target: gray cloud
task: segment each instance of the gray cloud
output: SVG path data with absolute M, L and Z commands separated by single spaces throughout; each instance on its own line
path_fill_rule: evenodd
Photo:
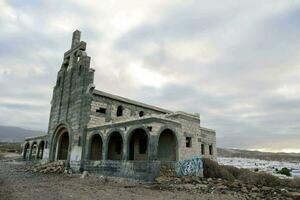
M 76 29 L 80 29 L 84 40 L 88 42 L 88 52 L 92 57 L 92 64 L 96 71 L 95 82 L 99 89 L 143 101 L 147 103 L 165 107 L 169 109 L 201 113 L 201 125 L 216 129 L 219 146 L 276 150 L 287 149 L 299 149 L 300 137 L 299 133 L 300 99 L 300 78 L 299 57 L 300 43 L 298 37 L 300 30 L 299 12 L 300 4 L 293 1 L 237 1 L 229 0 L 220 5 L 210 1 L 191 1 L 183 2 L 154 1 L 147 4 L 133 1 L 116 4 L 109 2 L 101 6 L 93 2 L 37 1 L 4 1 L 0 6 L 4 10 L 0 14 L 0 25 L 3 29 L 0 34 L 0 119 L 3 124 L 46 130 L 52 89 L 63 55 L 70 45 L 71 32 Z M 133 65 L 148 71 L 140 76 L 154 72 L 149 77 L 150 85 L 137 79 L 131 71 Z M 158 86 L 153 85 L 156 75 L 163 78 Z M 9 119 L 5 116 L 14 116 Z

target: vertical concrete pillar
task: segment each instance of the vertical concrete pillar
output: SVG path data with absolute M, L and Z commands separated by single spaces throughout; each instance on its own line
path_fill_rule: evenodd
M 102 141 L 103 145 L 102 146 L 102 160 L 107 160 L 107 148 L 108 150 L 107 144 L 107 140 L 106 142 L 107 138 L 106 137 L 104 138 L 103 136 Z
M 149 150 L 148 154 L 149 152 L 148 158 L 149 156 L 149 160 L 156 160 L 158 159 L 157 152 L 158 136 L 156 135 L 150 135 L 149 142 Z
M 122 160 L 128 160 L 129 157 L 128 156 L 127 148 L 128 144 L 127 146 L 128 140 L 128 139 L 124 134 L 123 141 L 123 148 L 122 152 L 123 150 Z

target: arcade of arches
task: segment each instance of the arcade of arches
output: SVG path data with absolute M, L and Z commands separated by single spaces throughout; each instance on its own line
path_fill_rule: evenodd
M 39 143 L 35 141 L 30 145 L 30 143 L 28 142 L 25 144 L 23 152 L 23 159 L 35 160 L 36 159 L 43 159 L 43 157 L 45 146 L 45 141 L 41 140 Z
M 107 160 L 121 160 L 125 159 L 132 160 L 148 160 L 149 152 L 149 137 L 146 131 L 141 128 L 137 128 L 128 134 L 127 142 L 126 146 L 127 150 L 127 154 L 124 158 L 123 153 L 124 143 L 122 135 L 119 132 L 115 131 L 110 134 L 108 138 L 107 145 L 107 152 L 103 153 L 104 149 L 103 146 L 104 142 L 100 134 L 95 134 L 91 137 L 88 149 L 87 159 L 92 161 L 95 160 L 103 160 L 104 154 Z M 163 161 L 176 161 L 177 157 L 177 141 L 175 133 L 169 129 L 165 129 L 159 136 L 158 140 L 157 149 L 157 159 Z M 69 133 L 66 128 L 58 132 L 54 141 L 54 147 L 53 152 L 55 160 L 67 160 L 70 142 Z M 41 140 L 39 143 L 33 142 L 30 146 L 30 143 L 26 143 L 24 147 L 23 159 L 43 159 L 43 157 L 45 146 L 45 141 Z
M 137 128 L 128 134 L 127 147 L 127 156 L 123 157 L 123 151 L 124 143 L 122 135 L 119 132 L 115 131 L 110 134 L 108 138 L 107 147 L 107 151 L 105 154 L 106 159 L 111 160 L 122 160 L 124 159 L 140 161 L 141 160 L 148 160 L 149 142 L 149 137 L 146 131 L 141 128 Z M 165 129 L 160 135 L 158 145 L 158 160 L 165 161 L 176 161 L 177 155 L 177 150 L 176 152 L 177 145 L 177 141 L 175 133 L 169 129 Z M 103 160 L 103 152 L 104 151 L 102 138 L 99 134 L 95 134 L 91 137 L 88 149 L 88 160 Z

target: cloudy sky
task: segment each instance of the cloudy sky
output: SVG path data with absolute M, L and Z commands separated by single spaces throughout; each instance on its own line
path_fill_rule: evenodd
M 31 0 L 1 0 L 0 5 L 0 124 L 17 126 L 46 131 L 49 115 L 51 95 L 57 72 L 61 65 L 64 52 L 70 48 L 72 32 L 76 29 L 82 30 L 82 39 L 88 43 L 87 53 L 92 57 L 92 67 L 96 69 L 95 80 L 97 89 L 142 101 L 173 110 L 181 110 L 194 113 L 200 113 L 202 125 L 216 130 L 218 146 L 273 151 L 300 151 L 300 2 L 295 0 L 255 0 L 250 1 L 238 0 L 210 1 L 192 0 L 156 0 L 146 1 L 134 0 L 76 1 L 52 0 L 45 1 Z

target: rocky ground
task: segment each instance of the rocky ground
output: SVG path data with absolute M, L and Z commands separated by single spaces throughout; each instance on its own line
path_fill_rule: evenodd
M 258 187 L 237 182 L 228 182 L 216 179 L 202 179 L 190 177 L 180 178 L 164 176 L 158 177 L 155 183 L 148 183 L 122 179 L 105 177 L 97 175 L 86 174 L 83 176 L 79 174 L 70 174 L 65 171 L 60 163 L 53 164 L 49 166 L 40 165 L 36 166 L 29 165 L 22 162 L 15 162 L 13 158 L 3 157 L 0 161 L 0 200 L 16 200 L 20 199 L 24 200 L 31 199 L 55 200 L 80 199 L 120 199 L 124 200 L 131 199 L 141 199 L 145 200 L 156 199 L 192 199 L 231 200 L 237 199 L 241 200 L 245 199 L 300 199 L 300 192 L 286 188 L 278 188 Z

